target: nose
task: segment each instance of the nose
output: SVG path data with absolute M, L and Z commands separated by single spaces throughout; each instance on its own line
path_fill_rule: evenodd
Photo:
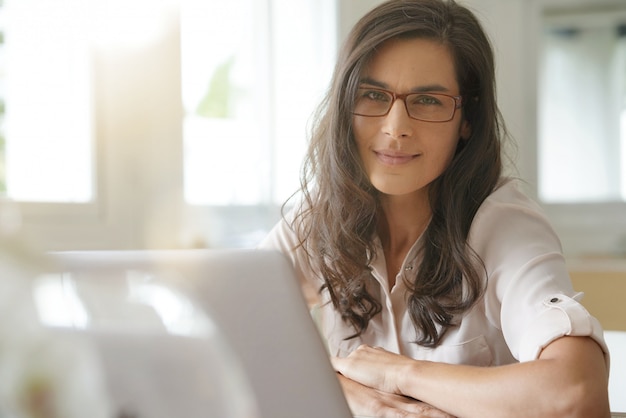
M 383 125 L 383 132 L 387 135 L 395 139 L 413 137 L 413 121 L 409 116 L 404 101 L 400 99 L 396 99 L 392 105 L 388 113 L 385 117 Z

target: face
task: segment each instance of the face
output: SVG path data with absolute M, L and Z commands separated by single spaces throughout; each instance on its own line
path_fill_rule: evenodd
M 422 198 L 427 197 L 427 186 L 443 173 L 453 158 L 459 139 L 469 137 L 469 125 L 462 120 L 462 112 L 457 108 L 453 120 L 446 122 L 426 122 L 410 118 L 402 100 L 396 100 L 387 115 L 374 117 L 353 116 L 354 135 L 363 166 L 373 186 L 385 196 L 413 195 Z M 361 79 L 361 86 L 381 88 L 400 94 L 414 92 L 442 93 L 454 96 L 460 95 L 452 55 L 446 46 L 430 40 L 416 38 L 392 40 L 382 46 L 364 69 Z

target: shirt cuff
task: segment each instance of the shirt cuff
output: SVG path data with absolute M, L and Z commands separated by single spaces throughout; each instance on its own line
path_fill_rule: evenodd
M 561 294 L 554 294 L 547 297 L 543 300 L 543 310 L 530 325 L 527 332 L 523 336 L 519 352 L 519 361 L 529 361 L 537 359 L 544 348 L 557 339 L 566 336 L 585 336 L 593 338 L 601 347 L 604 353 L 607 370 L 609 369 L 609 354 L 607 346 L 604 340 L 603 330 L 599 321 L 588 312 L 579 301 L 584 294 L 581 292 L 571 297 Z

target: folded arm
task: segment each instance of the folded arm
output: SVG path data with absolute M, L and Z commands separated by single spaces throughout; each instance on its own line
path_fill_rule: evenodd
M 339 375 L 339 379 L 349 404 L 351 411 L 355 416 L 374 417 L 431 418 L 454 418 L 454 417 L 438 409 L 420 401 L 401 395 L 381 391 L 361 384 L 355 381 Z
M 537 360 L 497 367 L 483 367 L 456 365 L 415 360 L 376 348 L 362 346 L 347 357 L 332 359 L 336 370 L 344 376 L 361 384 L 380 390 L 417 399 L 456 416 L 467 417 L 506 416 L 553 417 L 609 417 L 608 390 L 608 376 L 602 350 L 593 339 L 586 337 L 562 337 L 545 347 Z

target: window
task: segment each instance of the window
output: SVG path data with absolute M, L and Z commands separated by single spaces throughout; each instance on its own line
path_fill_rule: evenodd
M 5 42 L 6 20 L 4 4 L 2 0 L 0 0 L 0 195 L 6 195 L 6 168 L 5 170 L 6 155 L 5 112 L 6 90 L 6 53 Z
M 549 203 L 576 203 L 614 201 L 626 201 L 626 8 L 622 8 L 621 12 L 611 11 L 556 13 L 546 15 L 542 43 L 543 49 L 540 64 L 539 97 L 539 192 L 542 201 Z
M 0 84 L 2 131 L 5 156 L 4 184 L 7 197 L 21 201 L 72 202 L 88 202 L 94 198 L 92 152 L 92 120 L 88 7 L 82 1 L 66 0 L 51 2 L 32 0 L 7 0 L 1 9 L 3 37 Z
M 192 240 L 200 245 L 223 246 L 253 246 L 278 219 L 280 205 L 298 189 L 300 164 L 304 155 L 307 123 L 329 82 L 335 55 L 335 17 L 333 0 L 251 0 L 235 2 L 208 2 L 200 0 L 183 0 L 181 12 L 182 91 L 184 112 L 185 197 L 197 219 L 203 211 L 211 214 L 209 223 L 198 227 Z
M 336 48 L 335 0 L 243 0 L 239 2 L 212 0 L 0 0 L 0 139 L 6 138 L 6 147 L 0 140 L 0 191 L 17 202 L 24 232 L 45 250 L 250 246 L 255 244 L 280 217 L 280 206 L 299 186 L 299 169 L 306 146 L 307 124 L 330 79 Z
M 624 156 L 624 130 L 623 126 L 625 70 L 622 33 L 626 15 L 624 2 L 620 0 L 532 0 L 526 10 L 519 0 L 514 8 L 525 11 L 524 17 L 505 20 L 499 31 L 511 34 L 517 29 L 516 42 L 509 38 L 509 45 L 499 48 L 500 54 L 507 53 L 512 60 L 508 67 L 514 73 L 518 67 L 526 86 L 517 96 L 510 93 L 520 81 L 512 77 L 508 85 L 499 84 L 505 89 L 507 97 L 519 101 L 517 126 L 522 134 L 516 136 L 520 147 L 522 175 L 529 183 L 558 233 L 566 256 L 574 258 L 622 258 L 626 252 L 626 202 L 624 191 L 626 160 Z M 509 99 L 508 104 L 518 104 Z

